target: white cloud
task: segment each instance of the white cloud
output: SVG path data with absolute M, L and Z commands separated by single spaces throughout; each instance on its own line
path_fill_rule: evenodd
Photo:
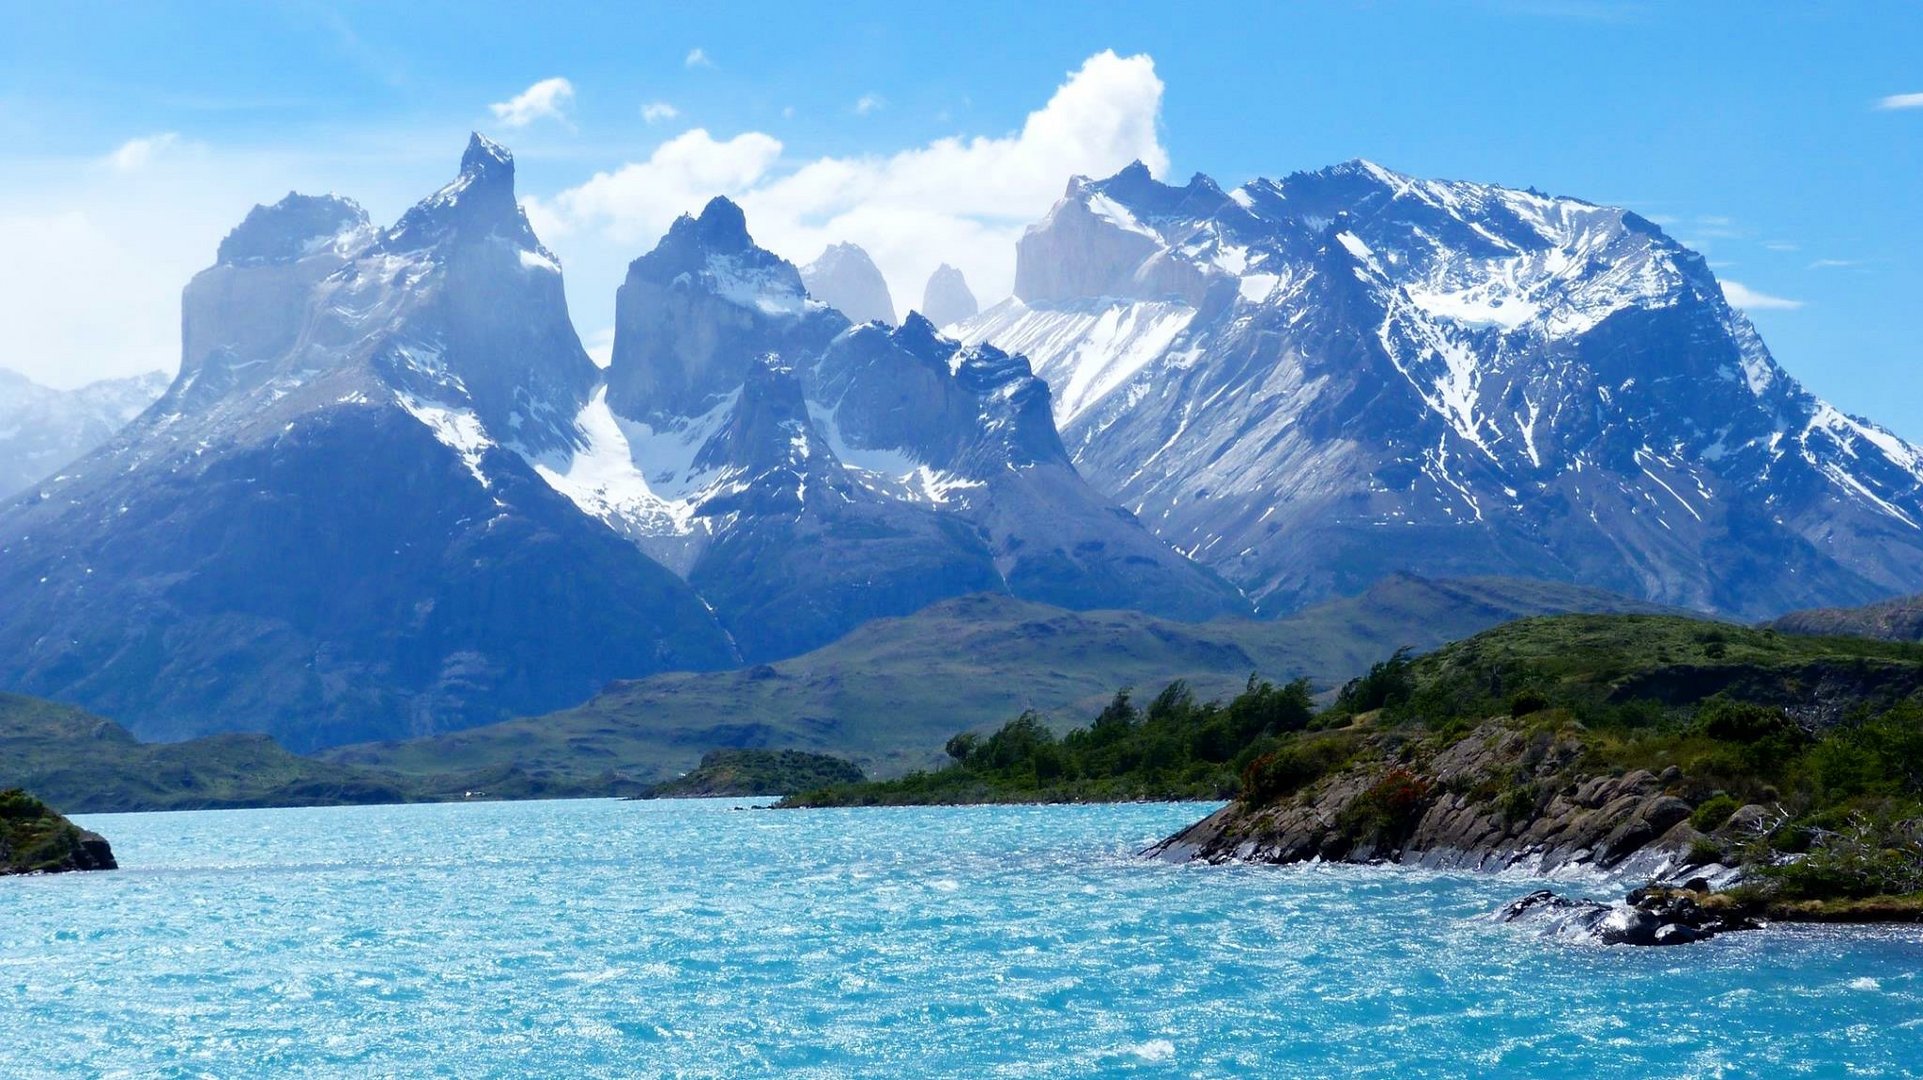
M 195 273 L 211 264 L 218 241 L 258 202 L 273 202 L 291 189 L 309 192 L 341 191 L 364 200 L 378 220 L 389 220 L 454 173 L 465 133 L 452 126 L 429 133 L 414 129 L 315 141 L 295 148 L 228 148 L 183 138 L 149 146 L 137 168 L 121 169 L 112 155 L 12 160 L 0 168 L 0 237 L 5 237 L 6 259 L 0 259 L 0 364 L 51 386 L 70 387 L 101 378 L 176 368 L 180 354 L 181 289 Z
M 155 135 L 129 140 L 107 156 L 108 165 L 119 171 L 129 172 L 141 169 L 150 164 L 156 156 L 179 143 L 179 133 L 165 132 Z
M 1753 290 L 1737 281 L 1723 280 L 1720 284 L 1726 300 L 1733 306 L 1747 311 L 1768 310 L 1795 310 L 1805 306 L 1803 301 L 1784 298 Z
M 1830 258 L 1820 258 L 1808 263 L 1808 269 L 1826 269 L 1849 268 L 1859 266 L 1859 260 Z
M 688 52 L 684 60 L 684 67 L 689 69 L 702 68 L 711 68 L 716 66 L 702 47 L 695 47 Z
M 1877 108 L 1884 110 L 1894 110 L 1923 108 L 1923 93 L 1904 93 L 1886 96 L 1878 101 Z
M 547 200 L 524 198 L 534 225 L 544 239 L 558 239 L 591 224 L 598 235 L 625 245 L 653 241 L 679 214 L 697 210 L 715 195 L 738 195 L 766 175 L 781 153 L 781 143 L 769 136 L 752 131 L 721 142 L 697 127 L 658 146 L 647 161 L 596 174 L 585 183 Z
M 884 99 L 878 95 L 872 93 L 861 96 L 855 103 L 853 107 L 857 115 L 868 115 L 884 107 L 886 103 Z
M 489 106 L 496 120 L 506 127 L 517 128 L 525 127 L 540 119 L 553 119 L 566 123 L 565 111 L 574 98 L 574 89 L 568 78 L 554 77 L 536 82 L 524 91 L 505 102 L 494 103 Z
M 670 103 L 663 101 L 654 101 L 643 106 L 641 112 L 643 118 L 649 125 L 677 118 L 680 114 L 678 109 Z
M 963 269 L 978 296 L 992 303 L 1012 290 L 1015 241 L 1060 197 L 1071 174 L 1108 175 L 1137 158 L 1160 176 L 1170 164 L 1157 129 L 1163 86 L 1148 55 L 1122 57 L 1106 50 L 1087 59 L 1017 131 L 1000 136 L 952 137 L 887 155 L 821 158 L 780 169 L 783 144 L 768 134 L 750 132 L 722 141 L 697 128 L 658 147 L 647 160 L 604 173 L 529 208 L 536 226 L 567 259 L 573 286 L 603 272 L 595 267 L 621 266 L 658 237 L 677 214 L 696 210 L 715 194 L 740 201 L 757 241 L 798 263 L 813 259 L 829 242 L 852 241 L 870 251 L 897 297 L 918 298 L 929 274 L 944 260 Z M 591 282 L 578 295 L 596 308 L 608 302 Z

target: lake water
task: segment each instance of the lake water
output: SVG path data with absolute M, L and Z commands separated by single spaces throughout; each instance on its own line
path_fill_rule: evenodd
M 110 836 L 124 870 L 0 881 L 0 1075 L 11 1076 L 1168 1076 L 1889 1076 L 1923 1072 L 1923 931 L 1778 929 L 1672 950 L 1613 949 L 1552 943 L 1481 917 L 1529 887 L 1525 881 L 1356 867 L 1175 867 L 1136 860 L 1131 853 L 1205 812 L 1198 806 L 960 808 L 774 812 L 729 809 L 729 803 L 591 801 L 95 816 L 83 820 Z

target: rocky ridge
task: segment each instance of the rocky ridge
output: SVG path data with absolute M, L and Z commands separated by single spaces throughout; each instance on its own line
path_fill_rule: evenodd
M 1225 191 L 1206 176 L 1167 185 L 1136 164 L 1107 179 L 1079 178 L 1019 243 L 1016 296 L 957 327 L 959 337 L 1026 354 L 1053 389 L 1057 421 L 1077 468 L 1171 544 L 1231 579 L 1268 612 L 1353 592 L 1394 569 L 1434 576 L 1496 574 L 1582 582 L 1673 605 L 1758 618 L 1817 603 L 1862 602 L 1923 588 L 1923 451 L 1864 419 L 1847 416 L 1813 396 L 1784 371 L 1700 257 L 1630 211 L 1490 184 L 1424 180 L 1357 160 Z

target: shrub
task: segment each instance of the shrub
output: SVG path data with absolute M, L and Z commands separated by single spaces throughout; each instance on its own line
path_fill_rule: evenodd
M 1430 782 L 1406 767 L 1398 766 L 1386 771 L 1345 810 L 1340 823 L 1354 836 L 1382 841 L 1395 841 L 1407 836 L 1413 829 L 1426 805 L 1431 789 Z
M 1367 712 L 1400 704 L 1408 700 L 1415 686 L 1410 649 L 1406 647 L 1396 651 L 1389 659 L 1374 664 L 1367 673 L 1352 680 L 1342 688 L 1333 707 L 1337 711 L 1350 714 Z
M 1525 819 L 1534 813 L 1538 800 L 1538 792 L 1534 785 L 1518 785 L 1510 788 L 1502 794 L 1498 802 L 1498 808 L 1505 820 L 1512 822 Z
M 1739 801 L 1723 792 L 1713 796 L 1698 806 L 1692 814 L 1690 824 L 1699 831 L 1706 833 L 1713 831 L 1723 825 L 1739 807 Z
M 1347 764 L 1354 753 L 1353 743 L 1339 737 L 1290 741 L 1256 757 L 1242 772 L 1242 784 L 1238 797 L 1249 804 L 1259 806 L 1293 795 Z
M 1509 713 L 1512 718 L 1521 718 L 1547 709 L 1550 705 L 1548 698 L 1538 690 L 1524 689 L 1511 696 L 1509 704 Z

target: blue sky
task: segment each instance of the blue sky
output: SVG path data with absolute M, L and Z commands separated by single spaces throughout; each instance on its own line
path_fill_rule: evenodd
M 1723 278 L 1747 290 L 1749 310 L 1785 367 L 1841 407 L 1923 440 L 1923 198 L 1923 107 L 1879 108 L 1886 97 L 1923 93 L 1923 5 L 1611 4 L 1579 0 L 1263 5 L 1190 12 L 1165 4 L 842 4 L 829 16 L 794 5 L 577 5 L 562 13 L 526 3 L 49 5 L 0 3 L 0 237 L 13 252 L 0 276 L 0 363 L 60 385 L 174 362 L 179 288 L 250 205 L 296 188 L 352 194 L 384 221 L 449 177 L 468 129 L 484 129 L 515 148 L 535 224 L 565 261 L 578 329 L 603 349 L 621 266 L 648 248 L 671 214 L 719 190 L 742 198 L 757 236 L 799 261 L 844 235 L 878 250 L 900 307 L 913 306 L 935 261 L 960 262 L 987 300 L 1005 291 L 1019 224 L 1040 214 L 1072 171 L 1106 171 L 1138 155 L 1179 178 L 1203 170 L 1227 185 L 1360 156 L 1415 175 L 1497 181 L 1634 207 L 1705 253 Z

